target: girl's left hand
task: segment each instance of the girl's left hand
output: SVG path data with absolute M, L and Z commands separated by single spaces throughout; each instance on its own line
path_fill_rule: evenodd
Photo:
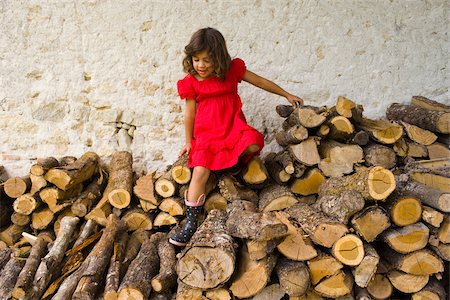
M 296 107 L 298 106 L 302 106 L 304 105 L 304 101 L 300 97 L 293 95 L 289 94 L 286 98 L 292 106 Z

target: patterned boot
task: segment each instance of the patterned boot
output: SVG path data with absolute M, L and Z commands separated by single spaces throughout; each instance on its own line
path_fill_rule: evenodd
M 187 193 L 185 193 L 185 203 L 187 207 L 186 210 L 186 217 L 187 221 L 183 228 L 169 239 L 169 242 L 177 246 L 185 246 L 189 241 L 197 229 L 198 225 L 198 219 L 202 212 L 204 201 L 205 203 L 205 195 L 203 194 L 198 198 L 197 202 L 187 200 Z

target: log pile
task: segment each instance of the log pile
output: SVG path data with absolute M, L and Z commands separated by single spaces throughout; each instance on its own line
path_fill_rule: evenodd
M 78 158 L 72 157 L 38 159 L 24 177 L 8 178 L 0 166 L 0 299 L 272 299 L 444 299 L 448 295 L 450 250 L 450 107 L 420 96 L 413 96 L 410 104 L 393 104 L 386 110 L 387 119 L 377 120 L 366 118 L 360 105 L 344 97 L 339 97 L 334 107 L 293 107 L 281 105 L 275 109 L 284 122 L 275 137 L 281 149 L 253 159 L 240 174 L 234 176 L 214 171 L 208 180 L 204 220 L 185 249 L 175 249 L 167 239 L 183 222 L 185 207 L 182 197 L 192 176 L 184 155 L 163 171 L 134 174 L 132 154 L 125 151 L 115 152 L 108 162 L 91 151 Z

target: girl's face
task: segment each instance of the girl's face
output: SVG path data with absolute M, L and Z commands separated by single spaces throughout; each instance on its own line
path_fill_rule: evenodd
M 201 78 L 204 79 L 214 75 L 214 65 L 207 51 L 202 51 L 197 53 L 192 57 L 193 65 L 194 69 Z

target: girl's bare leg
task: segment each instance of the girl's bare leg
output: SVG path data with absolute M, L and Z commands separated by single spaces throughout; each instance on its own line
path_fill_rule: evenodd
M 197 201 L 201 195 L 205 193 L 205 186 L 210 174 L 210 170 L 206 168 L 200 166 L 196 166 L 195 168 L 194 166 L 193 174 L 190 183 L 188 192 L 188 196 L 189 201 Z

